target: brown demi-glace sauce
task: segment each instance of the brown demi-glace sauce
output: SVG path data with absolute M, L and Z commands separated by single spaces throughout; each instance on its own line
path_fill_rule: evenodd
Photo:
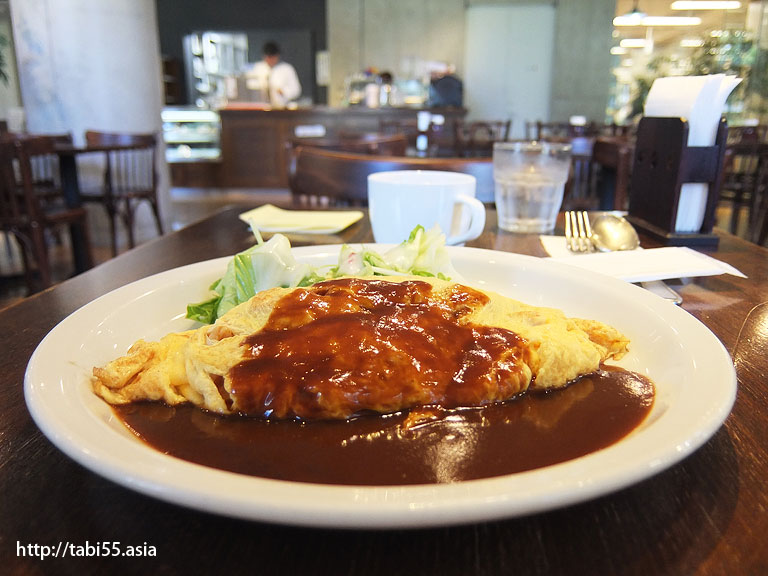
M 292 481 L 352 485 L 388 485 L 454 482 L 516 473 L 577 458 L 615 443 L 637 427 L 651 411 L 654 395 L 654 385 L 642 376 L 607 365 L 562 389 L 546 393 L 529 393 L 501 402 L 492 401 L 497 390 L 516 378 L 514 369 L 506 369 L 504 350 L 511 346 L 517 355 L 526 353 L 515 334 L 505 330 L 457 327 L 456 321 L 481 293 L 460 290 L 451 297 L 447 306 L 431 308 L 426 304 L 425 283 L 373 288 L 351 301 L 345 289 L 350 283 L 339 282 L 298 293 L 279 303 L 264 332 L 249 339 L 253 358 L 233 369 L 234 395 L 250 410 L 270 417 L 219 416 L 188 405 L 171 407 L 162 404 L 144 403 L 113 407 L 117 415 L 144 441 L 164 453 L 197 463 L 242 474 Z M 382 336 L 386 344 L 418 355 L 434 381 L 420 406 L 383 415 L 366 412 L 348 419 L 297 419 L 324 413 L 315 393 L 324 381 L 342 383 L 322 389 L 322 394 L 333 395 L 333 409 L 353 411 L 356 406 L 386 406 L 403 382 L 413 377 L 408 367 L 403 373 L 390 368 L 381 391 L 376 391 L 377 375 L 386 367 L 369 365 L 381 353 L 362 354 L 380 345 Z M 301 327 L 319 320 L 321 329 L 308 340 Z M 437 329 L 441 337 L 435 341 L 422 340 L 421 328 Z M 356 387 L 377 393 L 355 405 Z M 377 335 L 376 330 L 389 312 L 397 321 Z M 328 305 L 346 310 L 343 315 L 327 314 Z M 480 354 L 459 354 L 468 347 L 483 350 Z M 454 378 L 456 372 L 476 374 L 471 378 Z M 490 400 L 481 397 L 492 386 Z M 407 357 L 398 353 L 395 364 Z M 483 406 L 461 407 L 484 402 Z
M 302 422 L 295 420 L 277 421 L 253 417 L 219 416 L 188 405 L 170 407 L 163 404 L 145 403 L 113 407 L 116 413 L 141 439 L 160 451 L 194 463 L 248 475 L 292 481 L 353 485 L 382 485 L 444 483 L 498 476 L 538 468 L 577 458 L 615 443 L 637 427 L 650 412 L 655 391 L 651 382 L 639 375 L 607 365 L 597 373 L 583 377 L 566 388 L 548 393 L 529 393 L 509 401 L 479 408 L 424 411 L 411 427 L 402 427 L 409 414 L 367 415 L 347 420 Z
M 474 406 L 508 399 L 525 390 L 530 376 L 523 372 L 522 365 L 529 352 L 527 343 L 511 330 L 462 322 L 463 318 L 489 301 L 487 294 L 455 283 L 446 293 L 433 294 L 433 285 L 419 280 L 399 282 L 353 278 L 343 278 L 318 283 L 308 288 L 291 291 L 277 301 L 265 326 L 245 340 L 245 359 L 230 370 L 231 394 L 236 412 L 279 419 L 345 419 L 366 410 L 387 413 L 418 405 L 438 404 L 444 407 Z

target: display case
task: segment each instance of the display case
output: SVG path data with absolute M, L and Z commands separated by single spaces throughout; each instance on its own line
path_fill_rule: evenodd
M 228 90 L 227 83 L 230 78 L 234 78 L 243 73 L 248 65 L 248 35 L 243 32 L 225 32 L 207 31 L 188 34 L 183 38 L 185 65 L 187 76 L 188 102 L 199 107 L 216 108 L 226 104 Z
M 166 158 L 169 163 L 209 161 L 218 161 L 221 155 L 220 144 L 220 120 L 219 115 L 216 111 L 191 108 L 166 108 L 162 111 L 163 133 L 164 140 L 166 147 Z

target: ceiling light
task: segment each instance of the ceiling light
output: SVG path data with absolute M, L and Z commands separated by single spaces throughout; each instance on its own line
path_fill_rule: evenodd
M 627 49 L 624 47 L 619 46 L 615 46 L 611 48 L 610 53 L 613 55 L 623 55 L 627 53 Z
M 701 18 L 697 17 L 658 16 L 645 16 L 639 21 L 628 16 L 620 16 L 613 19 L 613 26 L 646 26 L 650 27 L 657 26 L 696 26 L 701 24 Z
M 719 10 L 739 9 L 741 6 L 741 2 L 737 1 L 695 0 L 678 0 L 673 2 L 669 7 L 673 10 Z
M 704 40 L 697 38 L 685 38 L 680 41 L 680 46 L 682 47 L 695 48 L 700 47 L 704 45 Z
M 647 45 L 646 39 L 642 38 L 627 38 L 629 39 L 624 39 L 620 41 L 620 48 L 643 48 Z

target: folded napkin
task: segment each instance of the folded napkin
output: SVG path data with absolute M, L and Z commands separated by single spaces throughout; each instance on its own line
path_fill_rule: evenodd
M 258 208 L 250 210 L 239 215 L 240 219 L 263 232 L 275 233 L 282 232 L 298 232 L 306 234 L 332 234 L 340 232 L 361 219 L 364 214 L 360 211 L 285 210 L 270 204 L 266 204 Z
M 686 247 L 667 247 L 603 253 L 574 254 L 568 251 L 563 236 L 540 236 L 543 246 L 551 256 L 551 260 L 578 266 L 591 271 L 601 273 L 631 282 L 639 282 L 727 274 L 743 277 L 747 277 L 734 267 L 709 256 Z

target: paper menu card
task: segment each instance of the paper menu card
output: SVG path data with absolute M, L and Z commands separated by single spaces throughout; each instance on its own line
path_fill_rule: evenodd
M 704 76 L 683 76 L 659 78 L 654 81 L 647 96 L 644 112 L 645 117 L 681 117 L 687 120 L 689 128 L 688 146 L 706 147 L 714 145 L 718 128 L 726 100 L 742 79 L 722 74 Z M 700 231 L 705 214 L 709 189 L 708 183 L 684 183 L 681 188 L 675 229 L 676 233 L 695 233 Z

